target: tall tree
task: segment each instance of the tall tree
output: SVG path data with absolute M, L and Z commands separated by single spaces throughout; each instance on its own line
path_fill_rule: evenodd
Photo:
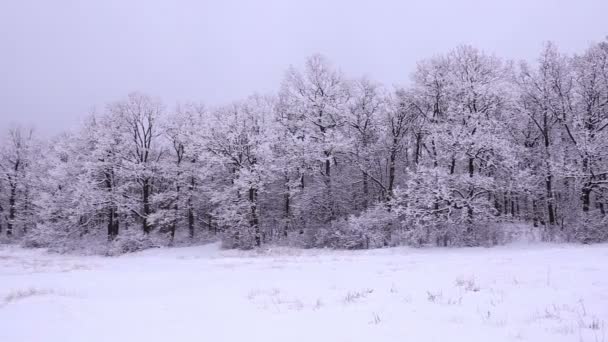
M 25 232 L 29 226 L 33 225 L 33 180 L 36 175 L 34 174 L 35 154 L 35 144 L 33 136 L 33 130 L 27 130 L 17 127 L 9 130 L 8 134 L 1 150 L 0 170 L 2 178 L 7 193 L 7 212 L 4 216 L 4 220 L 6 224 L 6 235 L 11 236 L 16 233 L 17 228 L 21 228 L 20 233 Z
M 560 149 L 556 145 L 561 142 L 560 129 L 561 123 L 567 120 L 572 92 L 572 79 L 569 72 L 567 58 L 561 55 L 553 44 L 547 43 L 539 59 L 537 69 L 532 69 L 522 62 L 518 81 L 520 92 L 520 108 L 530 121 L 540 137 L 531 147 L 537 154 L 541 162 L 537 167 L 543 178 L 544 188 L 545 217 L 543 219 L 551 228 L 557 224 L 555 185 L 555 167 Z
M 315 215 L 326 224 L 336 218 L 337 211 L 332 184 L 332 166 L 337 163 L 338 154 L 344 149 L 342 128 L 346 122 L 347 107 L 350 95 L 349 83 L 343 76 L 341 72 L 337 70 L 321 55 L 313 55 L 306 62 L 303 72 L 291 67 L 287 73 L 280 92 L 281 109 L 285 111 L 281 116 L 289 121 L 288 125 L 297 138 L 301 140 L 308 150 L 307 159 L 311 162 L 307 167 L 314 182 L 320 181 L 322 189 L 319 193 L 315 194 L 317 206 Z M 314 189 L 309 186 L 308 191 Z
M 162 103 L 157 99 L 138 93 L 131 93 L 127 99 L 113 104 L 109 109 L 112 116 L 118 123 L 123 135 L 124 161 L 122 171 L 126 180 L 139 188 L 139 199 L 132 198 L 132 202 L 129 209 L 140 220 L 143 232 L 147 235 L 152 229 L 150 218 L 153 209 L 151 200 L 153 195 L 155 178 L 158 170 L 158 163 L 162 155 L 159 138 L 161 134 L 160 125 L 160 119 L 164 109 Z
M 264 193 L 274 177 L 273 165 L 274 119 L 271 99 L 258 96 L 254 96 L 245 101 L 222 108 L 214 112 L 212 117 L 213 125 L 207 133 L 207 148 L 214 157 L 218 167 L 226 169 L 229 179 L 218 190 L 214 200 L 219 203 L 216 212 L 218 217 L 226 229 L 234 247 L 246 248 L 261 245 L 264 238 L 261 219 L 263 215 L 260 211 L 260 196 Z

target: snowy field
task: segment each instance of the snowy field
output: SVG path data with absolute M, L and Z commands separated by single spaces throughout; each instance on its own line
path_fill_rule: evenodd
M 511 246 L 488 249 L 393 249 L 351 252 L 279 249 L 256 252 L 220 251 L 216 244 L 200 247 L 160 249 L 114 258 L 51 255 L 42 251 L 0 246 L 0 342 L 109 341 L 468 341 L 577 341 L 608 342 L 608 245 L 584 246 L 558 245 Z

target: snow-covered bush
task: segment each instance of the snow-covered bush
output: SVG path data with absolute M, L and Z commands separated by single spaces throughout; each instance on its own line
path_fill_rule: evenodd
M 39 224 L 24 237 L 21 243 L 24 247 L 33 248 L 47 248 L 51 251 L 61 253 L 67 253 L 72 252 L 88 254 L 104 254 L 109 256 L 113 256 L 140 251 L 161 246 L 168 245 L 170 240 L 167 234 L 160 234 L 156 231 L 146 235 L 138 229 L 124 229 L 113 241 L 108 241 L 106 234 L 97 230 L 87 232 L 79 230 L 76 227 L 71 229 L 48 224 Z
M 51 224 L 38 224 L 25 235 L 22 241 L 22 246 L 30 248 L 51 248 L 62 245 L 68 240 L 72 232 L 68 229 L 61 229 Z
M 29 230 L 21 242 L 24 247 L 33 248 L 48 248 L 53 250 L 62 251 L 69 249 L 68 245 L 75 243 L 79 239 L 75 239 L 81 235 L 76 228 L 64 227 L 60 227 L 54 224 L 48 223 L 43 223 L 41 224 L 37 224 L 34 228 Z
M 229 249 L 238 249 L 247 250 L 252 249 L 256 247 L 256 241 L 255 230 L 247 225 L 242 227 L 233 227 L 224 231 L 221 235 L 221 244 L 222 248 Z
M 580 219 L 579 222 L 573 223 L 570 230 L 571 240 L 573 240 L 587 244 L 588 243 L 596 243 L 608 241 L 608 220 L 608 216 L 604 216 L 597 212 L 592 212 Z
M 48 223 L 46 224 L 38 224 L 33 229 L 29 230 L 21 241 L 22 246 L 30 248 L 47 248 L 51 251 L 59 253 L 67 253 L 74 252 L 88 254 L 104 254 L 107 248 L 107 237 L 103 231 L 94 230 L 90 231 L 83 230 L 81 227 L 74 226 L 68 227 Z
M 478 246 L 490 246 L 503 244 L 511 241 L 502 224 L 489 222 L 472 224 L 460 223 L 447 223 L 423 221 L 405 220 L 404 223 L 405 229 L 393 235 L 393 245 L 407 245 L 419 247 L 424 246 L 439 246 L 443 247 L 452 246 L 467 247 Z
M 139 230 L 130 229 L 124 230 L 109 244 L 106 254 L 112 256 L 135 252 L 155 247 L 159 247 L 161 244 L 160 239 L 152 237 L 150 234 L 145 234 Z
M 396 216 L 383 206 L 378 206 L 370 209 L 357 216 L 350 216 L 350 218 L 333 221 L 329 227 L 319 229 L 314 238 L 314 243 L 315 247 L 327 247 L 341 249 L 358 249 L 377 248 L 390 245 L 391 233 L 397 225 Z

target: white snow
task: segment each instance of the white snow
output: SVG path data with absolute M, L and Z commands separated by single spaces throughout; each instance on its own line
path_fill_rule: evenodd
M 460 249 L 410 249 L 404 248 L 351 252 L 341 251 L 278 249 L 250 252 L 220 251 L 218 245 L 152 250 L 116 258 L 52 255 L 40 250 L 27 250 L 6 246 L 0 247 L 0 342 L 109 341 L 464 341 L 583 341 L 600 342 L 608 340 L 608 246 L 542 245 Z

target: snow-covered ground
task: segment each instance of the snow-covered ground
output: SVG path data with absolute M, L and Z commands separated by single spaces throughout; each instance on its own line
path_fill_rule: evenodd
M 42 251 L 0 246 L 0 342 L 111 341 L 464 341 L 581 341 L 608 342 L 608 246 L 541 245 L 459 249 L 412 249 L 400 248 L 359 252 L 278 249 L 261 252 L 220 251 L 216 244 L 199 247 L 160 249 L 114 258 L 51 255 Z

